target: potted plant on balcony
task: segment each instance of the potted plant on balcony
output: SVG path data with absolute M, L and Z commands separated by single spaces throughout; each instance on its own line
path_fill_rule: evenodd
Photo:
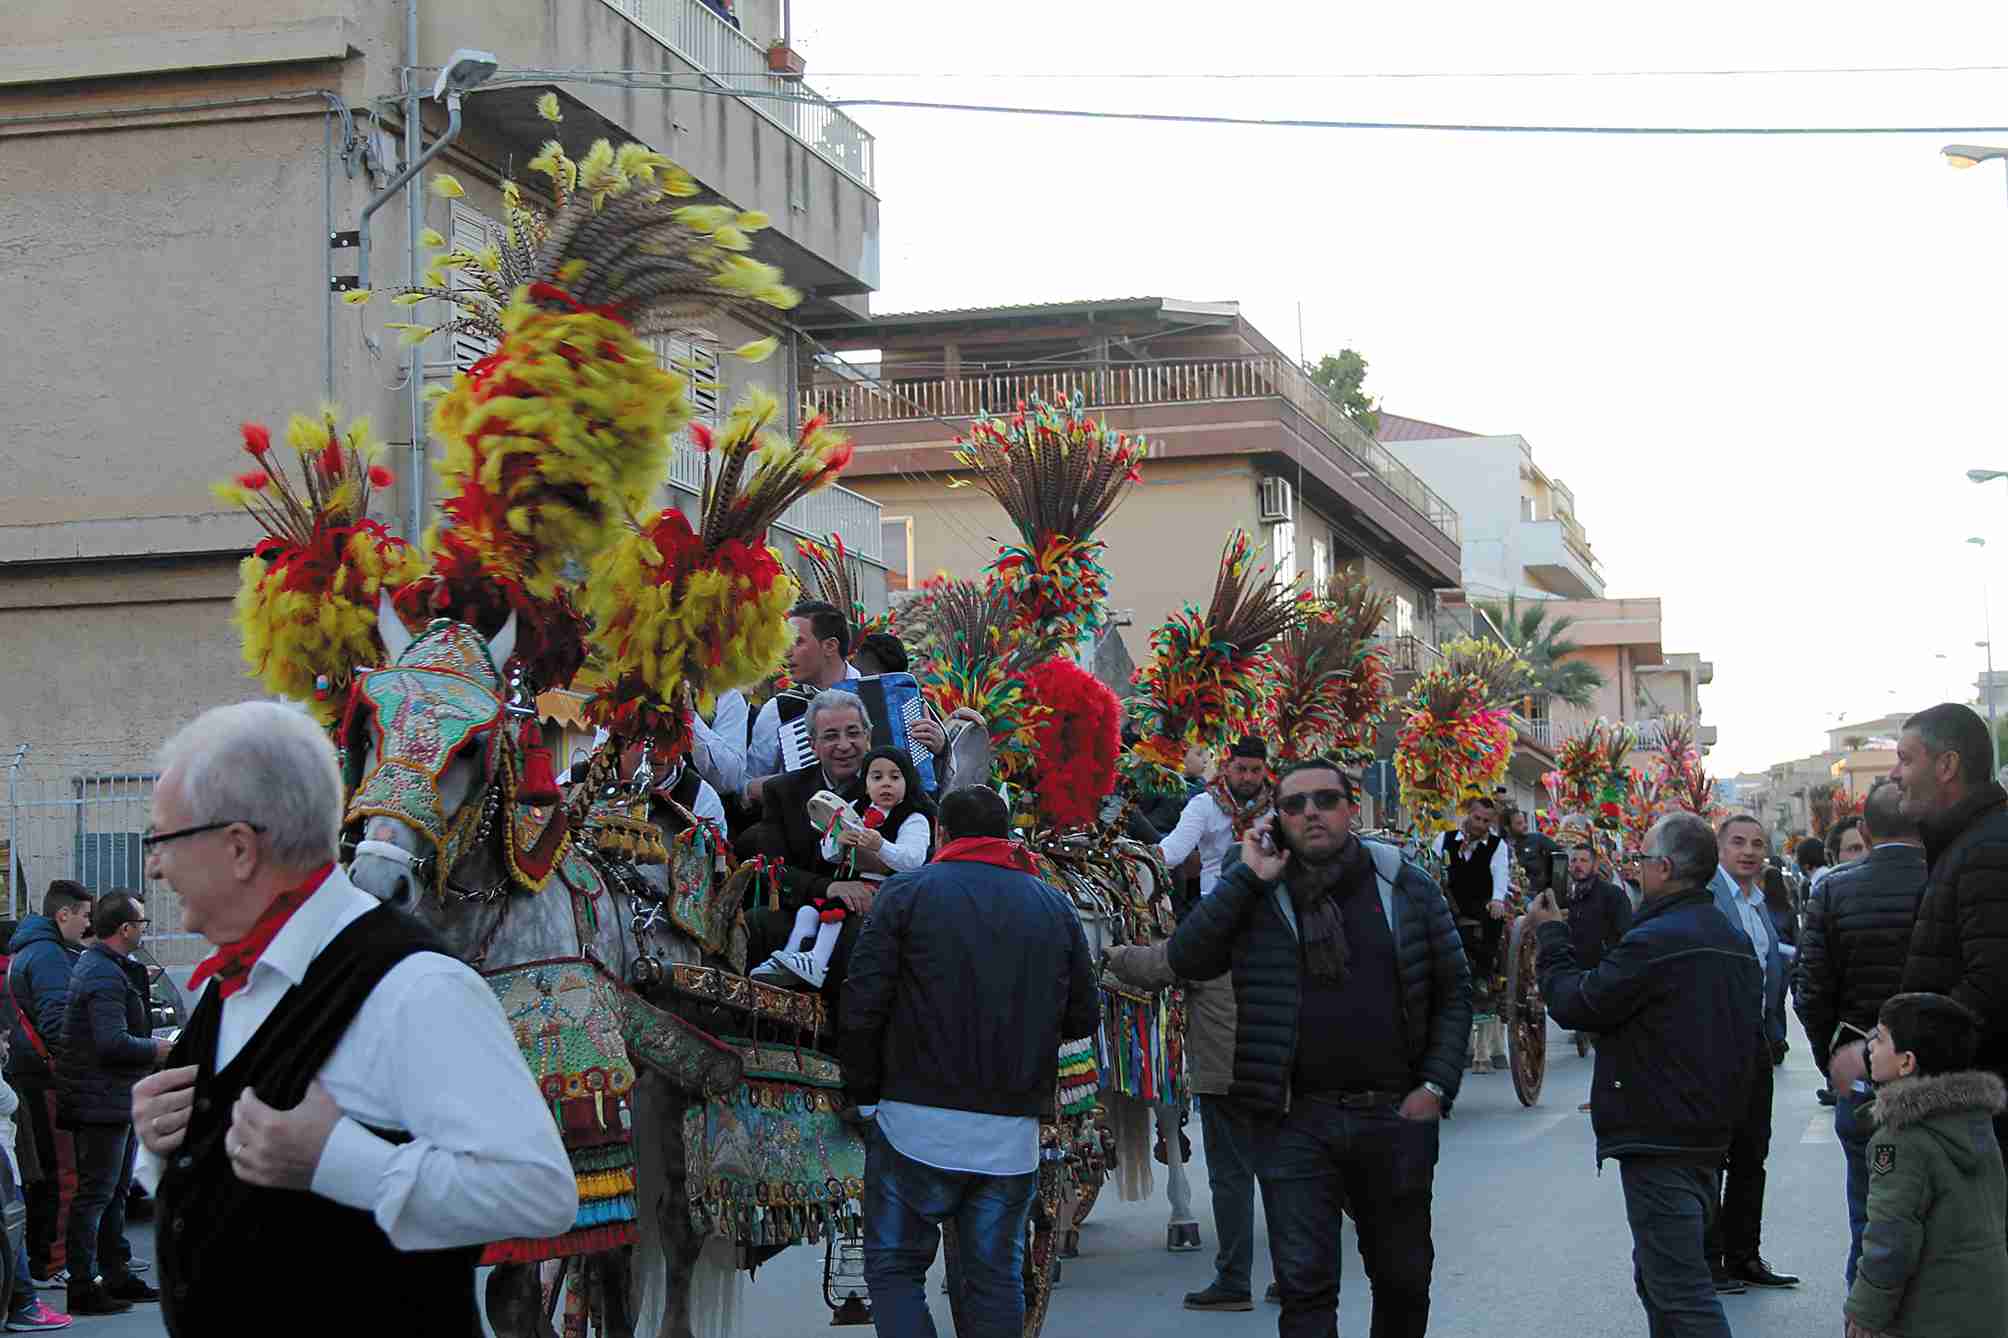
M 769 70 L 786 78 L 799 79 L 805 74 L 806 64 L 803 55 L 791 47 L 785 39 L 776 38 L 767 49 L 767 61 Z

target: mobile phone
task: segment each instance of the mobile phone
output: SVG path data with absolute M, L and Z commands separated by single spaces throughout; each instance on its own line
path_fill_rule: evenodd
M 1548 888 L 1565 888 L 1568 884 L 1568 868 L 1569 858 L 1566 853 L 1557 852 L 1550 855 L 1550 863 Z

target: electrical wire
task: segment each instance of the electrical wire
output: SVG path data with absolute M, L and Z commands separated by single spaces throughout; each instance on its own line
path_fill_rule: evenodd
M 1260 72 L 1197 71 L 1181 72 L 1137 71 L 1017 71 L 990 73 L 966 70 L 900 71 L 817 71 L 818 81 L 841 78 L 1083 81 L 1214 81 L 1237 82 L 1288 81 L 1560 80 L 1836 76 L 1989 73 L 2008 72 L 2008 65 L 1949 65 L 1737 68 L 1658 70 L 1383 71 L 1376 72 L 1314 71 Z

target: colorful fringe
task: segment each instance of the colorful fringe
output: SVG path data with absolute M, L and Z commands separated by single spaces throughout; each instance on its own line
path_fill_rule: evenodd
M 1101 989 L 1102 1015 L 1095 1041 L 1101 1058 L 1100 1084 L 1104 1090 L 1155 1105 L 1184 1098 L 1182 998 L 1169 989 L 1157 995 L 1139 995 L 1105 985 Z
M 1071 1116 L 1086 1114 L 1096 1106 L 1099 1089 L 1099 1068 L 1093 1039 L 1081 1038 L 1063 1043 L 1059 1050 L 1058 1084 L 1059 1106 L 1062 1115 Z

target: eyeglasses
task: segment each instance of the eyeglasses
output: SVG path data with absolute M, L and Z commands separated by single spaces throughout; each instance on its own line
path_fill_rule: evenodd
M 237 825 L 243 825 L 255 832 L 261 833 L 265 830 L 262 825 L 242 820 L 222 820 L 157 834 L 149 829 L 143 833 L 140 840 L 142 850 L 150 850 L 161 845 L 188 837 Z
M 1302 792 L 1278 799 L 1276 804 L 1277 810 L 1284 815 L 1300 817 L 1313 802 L 1319 812 L 1333 812 L 1339 810 L 1348 797 L 1342 789 L 1327 788 L 1311 791 Z
M 138 925 L 142 927 L 149 926 L 151 922 L 149 918 L 136 918 L 123 922 L 122 926 L 127 925 Z

